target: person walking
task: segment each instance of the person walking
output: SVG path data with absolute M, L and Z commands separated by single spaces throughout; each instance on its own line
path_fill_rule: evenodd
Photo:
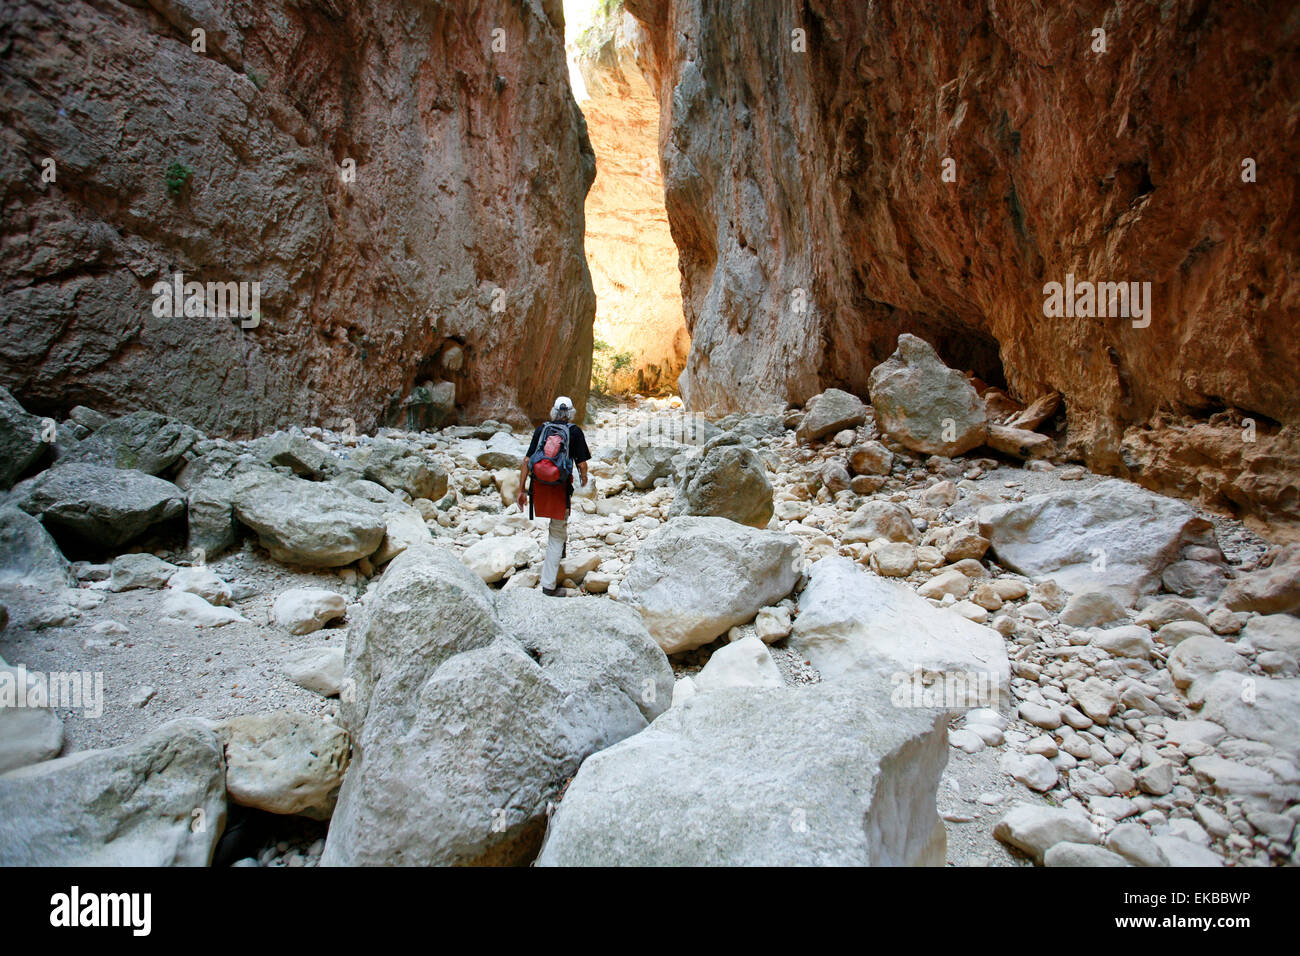
M 557 583 L 560 562 L 566 550 L 568 517 L 573 489 L 573 467 L 578 469 L 584 488 L 588 481 L 587 464 L 591 457 L 583 431 L 573 422 L 575 411 L 572 401 L 566 396 L 559 396 L 551 407 L 549 420 L 536 427 L 521 469 L 520 486 L 517 502 L 521 512 L 527 505 L 529 517 L 550 518 L 547 547 L 540 582 L 544 594 L 557 597 L 561 591 Z

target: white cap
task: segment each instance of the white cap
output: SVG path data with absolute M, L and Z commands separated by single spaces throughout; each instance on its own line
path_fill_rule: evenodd
M 574 407 L 571 399 L 566 396 L 558 396 L 553 404 L 551 411 L 551 417 L 554 419 L 562 417 L 569 419 L 573 418 Z

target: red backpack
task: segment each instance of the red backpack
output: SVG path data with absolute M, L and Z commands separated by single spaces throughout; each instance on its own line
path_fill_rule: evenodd
M 539 437 L 537 449 L 529 459 L 529 473 L 535 481 L 550 485 L 566 485 L 570 483 L 573 465 L 569 450 L 569 425 L 555 422 L 548 422 L 543 427 Z

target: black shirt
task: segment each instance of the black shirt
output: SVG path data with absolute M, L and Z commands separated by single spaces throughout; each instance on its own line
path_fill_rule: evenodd
M 575 465 L 590 460 L 591 456 L 585 437 L 582 431 L 577 425 L 569 424 L 569 447 L 570 456 Z M 536 427 L 525 457 L 530 458 L 537 448 L 544 424 Z M 567 424 L 569 423 L 561 421 L 557 424 Z

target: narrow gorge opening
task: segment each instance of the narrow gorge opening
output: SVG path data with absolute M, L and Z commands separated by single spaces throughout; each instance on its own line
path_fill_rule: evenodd
M 231 898 L 243 935 L 283 931 L 286 911 L 313 912 L 329 879 L 356 910 L 358 877 L 415 930 L 429 907 L 394 899 L 373 868 L 518 866 L 553 867 L 947 867 L 946 925 L 1012 913 L 991 869 L 1102 867 L 1300 867 L 1300 285 L 1299 14 L 1234 3 L 910 3 L 905 0 L 6 0 L 0 23 L 0 508 L 0 867 L 22 866 L 34 924 L 186 938 L 193 920 L 169 867 L 337 868 Z M 1161 893 L 1092 890 L 1053 924 L 1247 928 L 1268 913 L 1215 875 L 1192 908 Z M 895 918 L 928 920 L 934 896 L 889 879 L 871 900 Z M 133 866 L 131 893 L 84 892 L 78 867 Z
M 639 22 L 625 13 L 619 0 L 565 0 L 566 51 L 573 94 L 585 117 L 596 160 L 597 176 L 585 200 L 585 252 L 597 301 L 592 362 L 592 393 L 662 395 L 677 392 L 677 379 L 684 367 L 691 345 L 683 314 L 676 247 L 669 231 L 658 146 L 659 104 L 640 67 L 646 44 Z

